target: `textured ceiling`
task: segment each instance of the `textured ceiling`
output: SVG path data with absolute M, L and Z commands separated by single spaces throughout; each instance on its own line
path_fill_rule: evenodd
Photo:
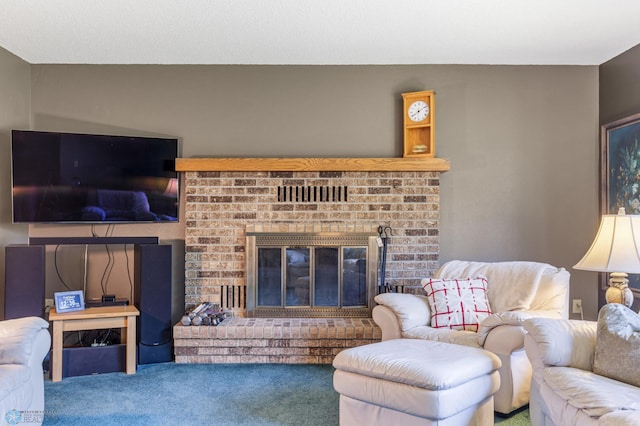
M 143 64 L 561 64 L 598 65 L 640 43 L 640 0 L 295 0 L 1 0 L 0 5 L 0 46 L 30 63 Z

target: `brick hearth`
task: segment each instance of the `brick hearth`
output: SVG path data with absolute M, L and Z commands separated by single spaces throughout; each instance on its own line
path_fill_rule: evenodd
M 312 318 L 231 318 L 216 326 L 174 326 L 175 359 L 177 363 L 285 363 L 330 364 L 337 353 L 343 349 L 381 341 L 381 331 L 372 319 L 357 319 L 335 318 L 324 319 Z

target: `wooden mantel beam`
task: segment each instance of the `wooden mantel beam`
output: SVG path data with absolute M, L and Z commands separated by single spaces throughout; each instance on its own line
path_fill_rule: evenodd
M 430 171 L 445 172 L 450 170 L 450 164 L 449 160 L 438 158 L 284 158 L 238 158 L 234 157 L 222 158 L 195 158 L 176 158 L 176 171 L 182 172 L 193 171 Z

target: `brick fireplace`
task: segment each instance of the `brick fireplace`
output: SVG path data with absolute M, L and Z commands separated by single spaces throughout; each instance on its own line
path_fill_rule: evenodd
M 375 170 L 260 170 L 185 170 L 186 221 L 185 298 L 186 309 L 205 301 L 215 302 L 234 314 L 234 318 L 217 327 L 174 327 L 176 362 L 290 362 L 327 363 L 343 348 L 380 340 L 379 330 L 370 318 L 247 318 L 247 281 L 246 242 L 248 233 L 376 233 L 379 226 L 392 228 L 388 241 L 385 283 L 401 291 L 403 287 L 419 285 L 421 279 L 432 274 L 438 267 L 439 241 L 439 171 Z M 287 356 L 281 349 L 285 347 L 294 350 Z M 238 341 L 240 335 L 249 341 Z

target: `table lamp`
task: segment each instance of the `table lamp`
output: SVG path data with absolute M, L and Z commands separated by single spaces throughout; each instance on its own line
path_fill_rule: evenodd
M 620 208 L 617 215 L 603 215 L 596 237 L 586 254 L 574 267 L 576 269 L 610 273 L 609 286 L 605 295 L 607 303 L 619 303 L 631 308 L 633 301 L 633 294 L 628 287 L 628 273 L 640 273 L 640 215 L 626 215 L 624 208 Z

